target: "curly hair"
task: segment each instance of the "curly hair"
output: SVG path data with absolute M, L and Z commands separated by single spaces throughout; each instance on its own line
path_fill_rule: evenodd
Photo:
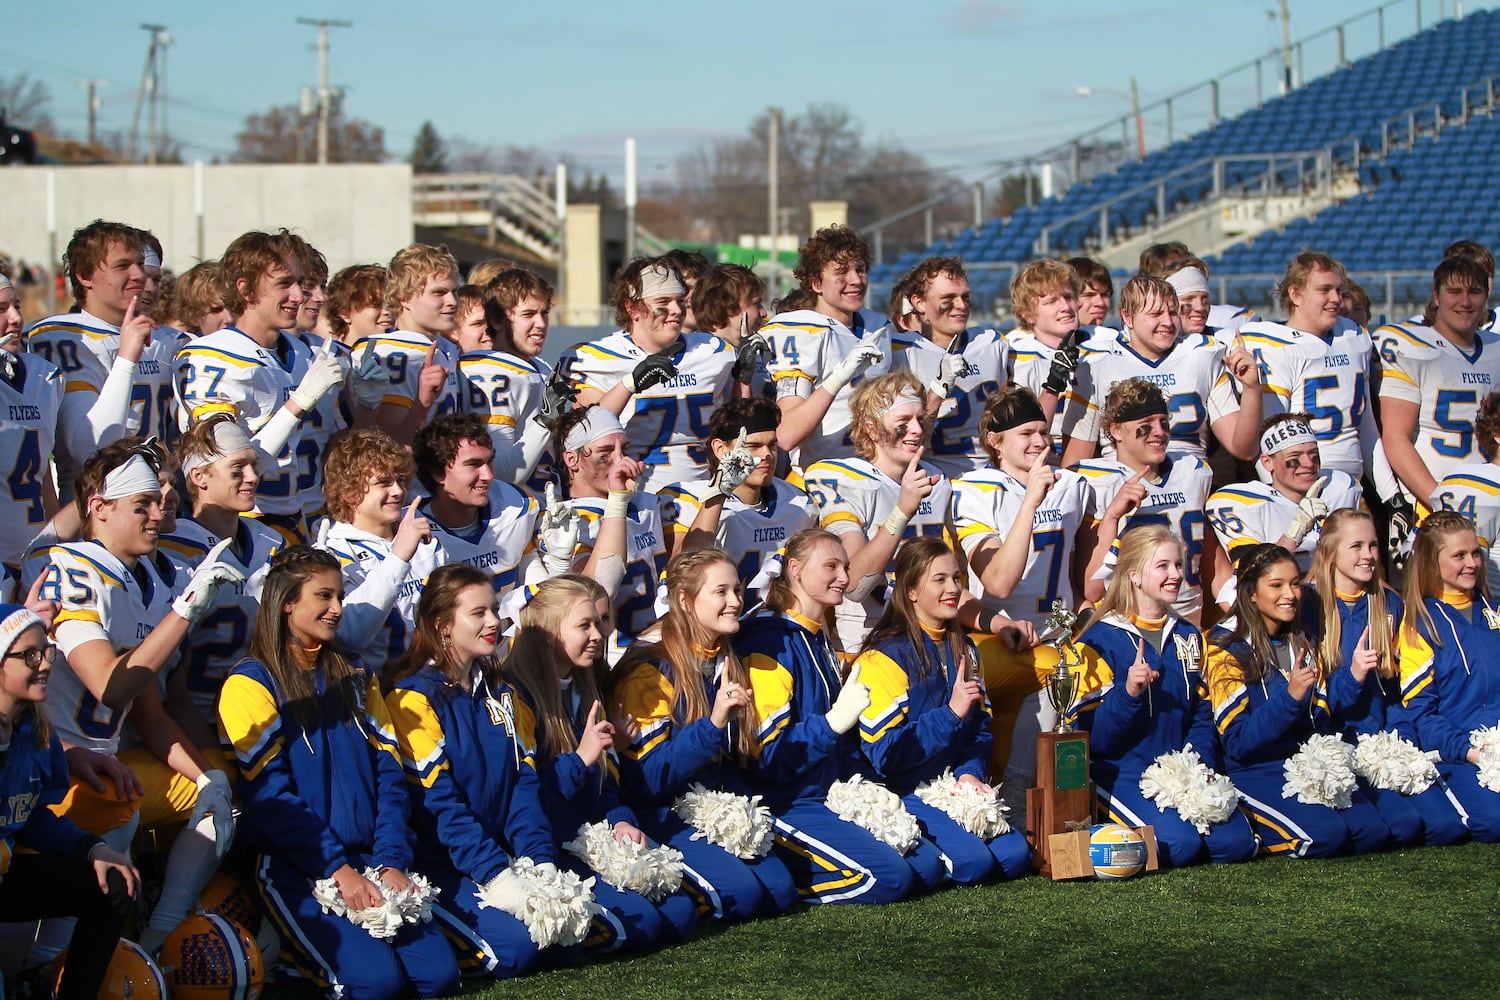
M 851 395 L 849 404 L 851 416 L 849 434 L 858 456 L 867 459 L 874 458 L 876 446 L 884 433 L 880 414 L 902 394 L 911 394 L 922 400 L 926 399 L 926 389 L 910 371 L 901 370 L 884 374 L 862 382 Z M 924 409 L 921 418 L 925 428 L 929 421 Z
M 610 303 L 613 307 L 615 321 L 622 329 L 629 330 L 632 320 L 628 307 L 631 302 L 642 302 L 642 273 L 651 267 L 662 266 L 676 273 L 676 269 L 670 259 L 664 256 L 636 258 L 624 264 L 616 274 L 610 285 Z
M 386 267 L 376 264 L 364 264 L 347 267 L 336 274 L 329 283 L 324 313 L 335 336 L 342 340 L 349 332 L 348 316 L 370 306 L 383 306 L 386 277 Z
M 261 280 L 275 268 L 300 269 L 304 254 L 305 242 L 284 228 L 274 233 L 252 231 L 244 233 L 231 242 L 220 261 L 220 285 L 224 303 L 231 315 L 239 317 L 247 311 L 250 304 L 246 294 L 255 295 Z M 247 292 L 240 291 L 239 284 L 243 279 Z
M 325 461 L 322 491 L 329 516 L 336 522 L 351 523 L 356 509 L 365 496 L 373 480 L 383 474 L 390 475 L 404 486 L 409 486 L 414 468 L 412 456 L 386 433 L 374 429 L 353 430 L 328 451 Z
M 968 281 L 961 258 L 934 256 L 923 260 L 908 272 L 903 281 L 907 286 L 907 295 L 919 298 L 925 298 L 934 280 L 944 274 L 956 281 Z
M 170 317 L 192 328 L 192 332 L 200 332 L 200 321 L 204 315 L 223 303 L 222 268 L 218 260 L 207 260 L 195 265 L 176 279 L 171 297 Z
M 416 431 L 412 447 L 412 458 L 417 479 L 429 494 L 436 494 L 439 488 L 438 480 L 453 463 L 462 444 L 468 441 L 493 451 L 493 446 L 484 420 L 476 413 L 442 415 Z
M 1160 388 L 1153 383 L 1143 378 L 1136 377 L 1123 380 L 1111 388 L 1106 397 L 1101 417 L 1101 424 L 1106 426 L 1118 423 L 1120 414 L 1126 409 L 1149 403 L 1159 403 L 1165 410 L 1166 400 Z
M 801 248 L 793 273 L 802 290 L 817 299 L 814 283 L 822 283 L 822 272 L 829 263 L 839 262 L 867 270 L 873 257 L 868 243 L 848 226 L 836 225 L 818 230 Z
M 751 269 L 737 264 L 719 264 L 710 268 L 699 277 L 691 295 L 692 308 L 700 328 L 709 331 L 725 329 L 728 325 L 731 317 L 741 312 L 742 304 L 764 293 L 764 283 Z

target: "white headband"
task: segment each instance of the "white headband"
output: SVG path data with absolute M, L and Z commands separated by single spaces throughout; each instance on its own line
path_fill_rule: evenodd
M 182 464 L 182 471 L 185 477 L 192 471 L 212 464 L 235 452 L 253 448 L 253 444 L 248 434 L 235 420 L 224 420 L 217 423 L 213 429 L 214 453 L 207 455 L 195 455 L 187 457 Z
M 7 276 L 0 272 L 0 292 L 14 287 L 13 283 Z
M 624 428 L 617 415 L 602 406 L 594 405 L 590 410 L 584 421 L 572 428 L 564 440 L 564 450 L 575 452 L 607 436 L 624 432 Z
M 1208 276 L 1201 270 L 1195 266 L 1187 266 L 1169 276 L 1166 280 L 1174 289 L 1179 297 L 1194 293 L 1209 293 Z
M 686 294 L 686 287 L 675 270 L 664 264 L 656 264 L 642 270 L 640 277 L 641 281 L 641 300 L 661 296 L 682 296 Z
M 1287 420 L 1276 424 L 1267 430 L 1261 438 L 1261 453 L 1267 456 L 1292 447 L 1309 443 L 1316 444 L 1317 439 L 1312 429 L 1306 422 L 1299 420 Z
M 122 499 L 145 493 L 161 493 L 161 485 L 157 474 L 145 458 L 139 455 L 133 455 L 127 462 L 108 473 L 101 490 L 93 496 L 108 501 Z
M 161 268 L 162 264 L 161 258 L 155 249 L 145 245 L 143 248 L 143 266 L 150 267 Z
M 879 412 L 879 418 L 882 419 L 893 411 L 905 405 L 916 405 L 920 408 L 923 404 L 922 398 L 907 387 L 899 392 L 889 405 Z

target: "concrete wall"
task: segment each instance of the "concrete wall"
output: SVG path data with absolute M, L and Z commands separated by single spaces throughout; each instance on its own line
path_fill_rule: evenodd
M 409 165 L 189 165 L 175 166 L 31 166 L 0 169 L 0 252 L 54 269 L 73 231 L 99 217 L 150 229 L 163 242 L 166 265 L 179 273 L 204 258 L 218 257 L 231 240 L 246 230 L 286 227 L 303 235 L 326 256 L 333 271 L 355 263 L 383 262 L 412 241 L 411 172 Z

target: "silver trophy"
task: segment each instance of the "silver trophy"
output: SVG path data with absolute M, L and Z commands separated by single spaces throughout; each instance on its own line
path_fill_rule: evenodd
M 1081 655 L 1074 642 L 1075 628 L 1080 617 L 1070 610 L 1061 599 L 1055 599 L 1045 626 L 1048 634 L 1052 635 L 1051 643 L 1058 651 L 1059 659 L 1055 670 L 1046 676 L 1046 690 L 1049 701 L 1058 714 L 1059 720 L 1056 732 L 1065 733 L 1074 731 L 1068 717 L 1068 711 L 1073 701 L 1076 689 L 1077 677 L 1074 670 L 1081 662 Z

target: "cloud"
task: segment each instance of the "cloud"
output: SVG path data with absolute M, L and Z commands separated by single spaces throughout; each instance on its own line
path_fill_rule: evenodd
M 957 28 L 964 31 L 981 31 L 994 29 L 1021 16 L 1022 10 L 1018 4 L 1006 2 L 1002 0 L 959 0 L 948 11 L 946 17 Z

